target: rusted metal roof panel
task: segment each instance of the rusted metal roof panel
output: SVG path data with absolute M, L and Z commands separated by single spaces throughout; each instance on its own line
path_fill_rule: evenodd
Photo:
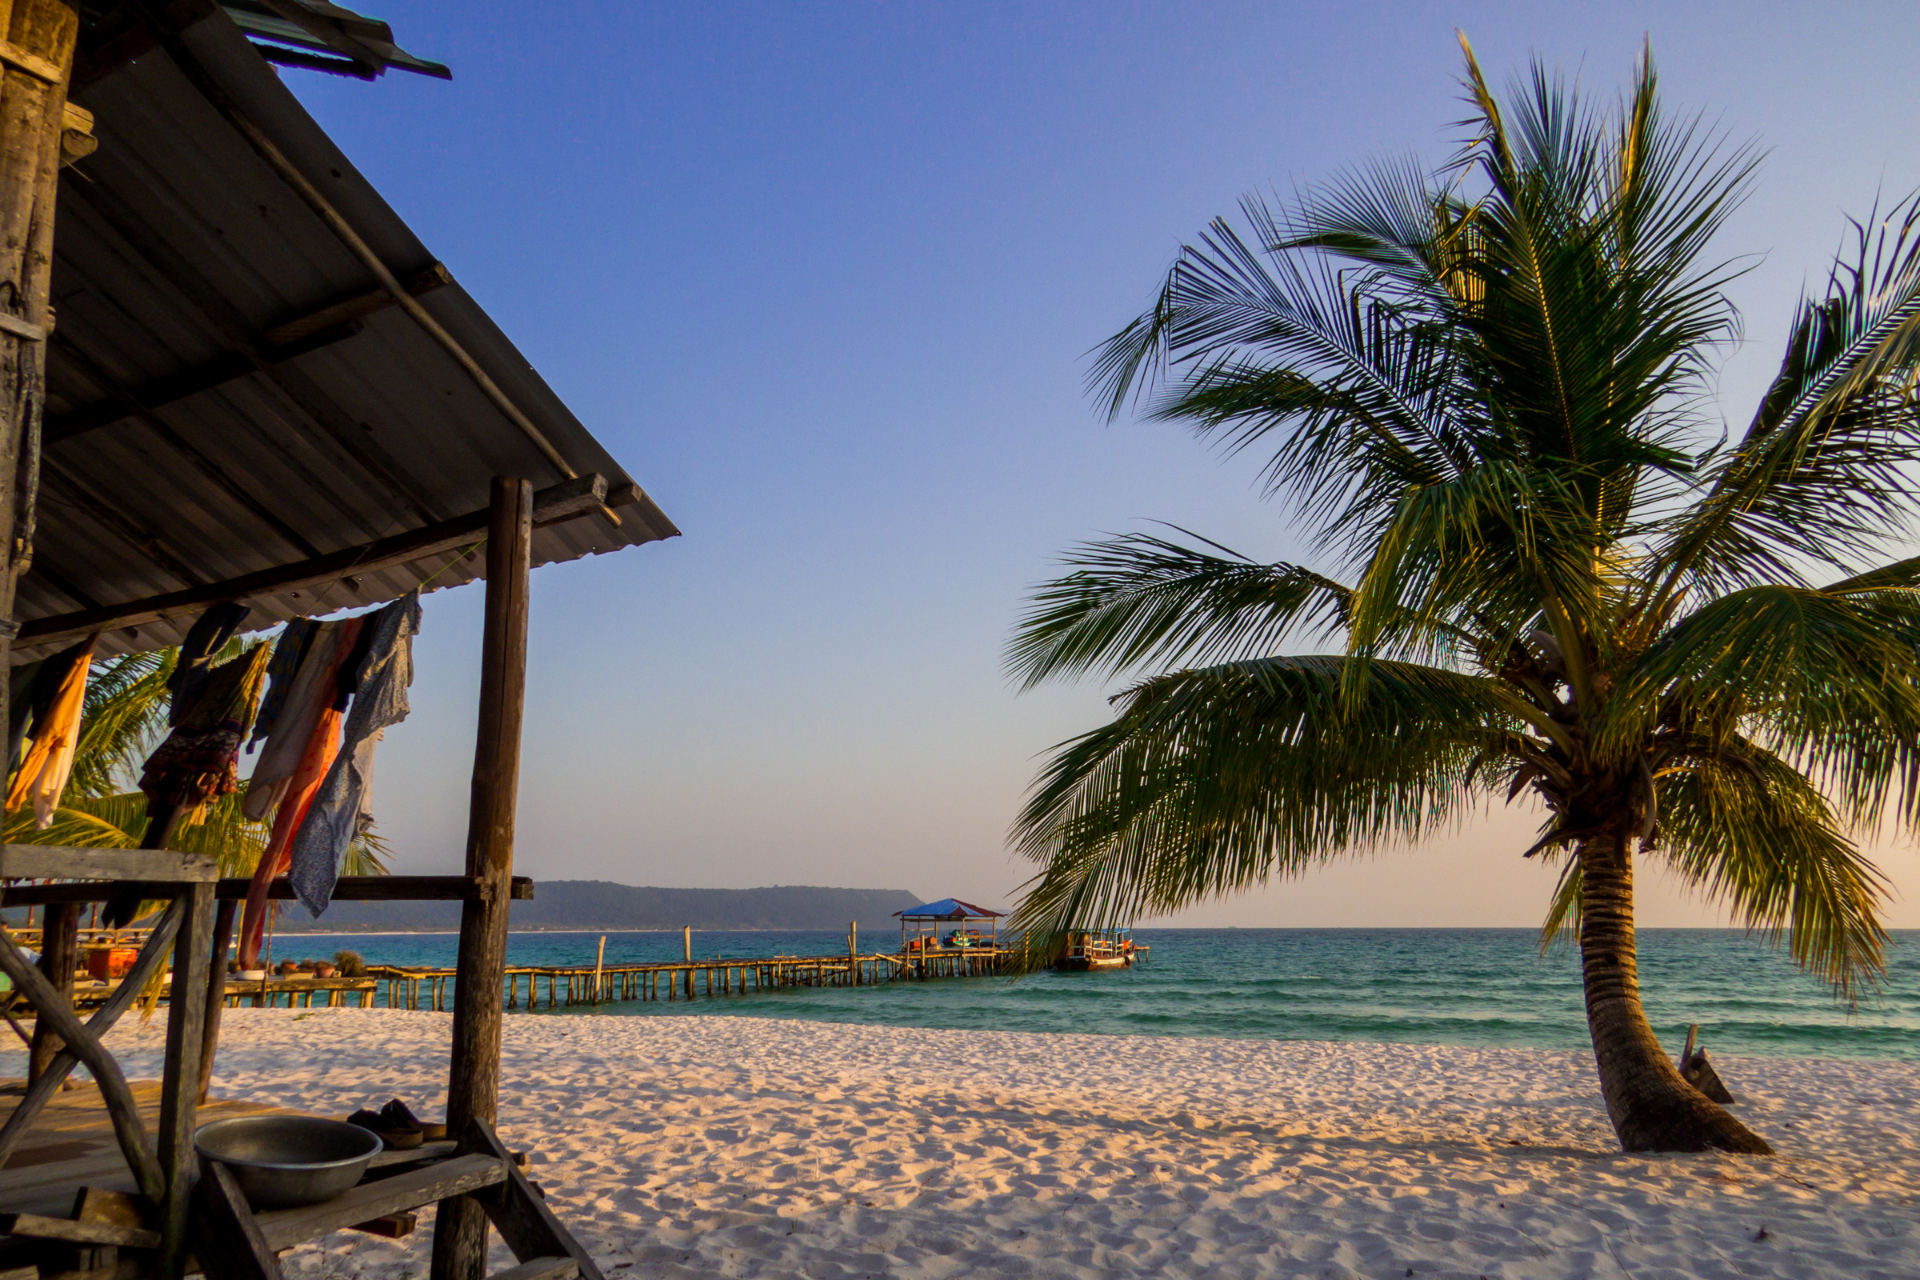
M 28 626 L 15 660 L 42 656 L 71 637 L 44 633 L 57 619 L 296 563 L 484 509 L 493 475 L 522 475 L 540 488 L 565 478 L 429 333 L 377 291 L 380 282 L 158 47 L 77 90 L 74 100 L 94 112 L 98 151 L 62 174 L 52 289 L 58 328 L 49 347 L 47 429 L 33 569 L 21 580 L 15 618 Z M 339 212 L 577 472 L 605 475 L 620 524 L 597 511 L 535 530 L 535 565 L 621 549 L 678 532 L 311 118 L 225 12 L 216 8 L 184 32 L 186 45 L 217 84 Z M 302 614 L 386 602 L 425 580 L 433 590 L 484 576 L 484 555 L 442 551 L 412 563 L 351 575 L 317 586 L 250 597 L 253 630 Z M 191 609 L 103 635 L 102 653 L 130 652 L 178 642 L 199 610 Z

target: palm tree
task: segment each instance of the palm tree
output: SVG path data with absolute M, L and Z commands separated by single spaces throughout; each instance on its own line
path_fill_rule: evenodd
M 1117 536 L 1074 551 L 1068 573 L 1038 589 L 1009 649 L 1009 669 L 1026 685 L 1073 675 L 1132 676 L 1111 722 L 1056 749 L 1015 826 L 1017 848 L 1040 864 L 1015 921 L 1035 938 L 1173 909 L 1395 839 L 1415 842 L 1491 803 L 1531 795 L 1547 816 L 1529 857 L 1561 869 L 1546 928 L 1577 935 L 1601 1092 L 1625 1149 L 1768 1152 L 1766 1143 L 1684 1081 L 1644 1018 L 1637 981 L 1631 886 L 1635 857 L 1668 869 L 1850 995 L 1882 970 L 1881 878 L 1854 841 L 1888 813 L 1920 818 L 1920 560 L 1891 560 L 1914 515 L 1920 352 L 1920 203 L 1857 227 L 1823 294 L 1798 308 L 1778 373 L 1737 442 L 1721 429 L 1708 390 L 1738 320 L 1723 290 L 1738 268 L 1706 254 L 1715 232 L 1750 187 L 1755 152 L 1660 111 L 1650 57 L 1617 105 L 1598 109 L 1540 67 L 1497 101 L 1467 49 L 1470 136 L 1455 161 L 1432 174 L 1413 164 L 1378 165 L 1276 210 L 1257 198 L 1242 203 L 1250 239 L 1222 220 L 1178 256 L 1152 309 L 1102 346 L 1093 383 L 1114 415 L 1133 398 L 1232 450 L 1261 450 L 1269 494 L 1289 501 L 1329 569 L 1249 560 L 1198 537 Z M 1302 638 L 1332 642 L 1325 657 L 1282 653 Z

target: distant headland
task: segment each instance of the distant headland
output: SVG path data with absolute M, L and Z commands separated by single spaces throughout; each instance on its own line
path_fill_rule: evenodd
M 925 899 L 909 891 L 799 886 L 777 886 L 747 889 L 686 889 L 634 886 L 596 880 L 538 880 L 534 899 L 511 903 L 511 930 L 638 930 L 690 926 L 697 929 L 842 929 L 855 920 L 863 930 L 894 927 L 893 913 L 918 904 Z M 278 932 L 342 933 L 455 930 L 459 925 L 461 908 L 458 902 L 340 902 L 315 921 L 307 918 L 305 910 L 292 903 L 275 924 Z

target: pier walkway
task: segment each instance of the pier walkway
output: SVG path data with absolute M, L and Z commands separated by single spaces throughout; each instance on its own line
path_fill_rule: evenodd
M 887 953 L 697 959 L 659 962 L 568 966 L 508 967 L 505 972 L 505 1006 L 511 1010 L 639 1001 L 713 998 L 786 988 L 859 986 L 943 978 L 989 976 L 1010 971 L 1013 952 L 1007 948 L 941 949 L 903 955 Z M 384 992 L 387 1008 L 451 1010 L 453 969 L 369 966 L 368 974 Z

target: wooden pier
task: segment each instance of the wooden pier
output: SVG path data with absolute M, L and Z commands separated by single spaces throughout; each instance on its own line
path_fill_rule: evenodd
M 788 988 L 860 986 L 948 978 L 989 976 L 1009 971 L 1013 952 L 1004 948 L 938 949 L 906 955 L 884 953 L 699 959 L 649 963 L 514 967 L 505 969 L 504 1002 L 507 1009 L 549 1008 L 607 1003 L 726 997 Z M 386 1007 L 441 1010 L 452 1008 L 453 969 L 369 966 L 368 975 L 384 988 Z
M 228 977 L 224 990 L 224 1007 L 284 1007 L 294 1008 L 339 1007 L 350 1003 L 357 1007 L 370 1007 L 378 984 L 370 977 L 317 979 L 304 974 L 257 979 Z M 121 980 L 75 980 L 70 998 L 75 1008 L 95 1008 L 106 1004 L 121 987 Z M 170 1003 L 173 988 L 170 980 L 162 982 L 159 993 L 160 1003 Z M 0 996 L 0 1007 L 5 1007 L 5 996 Z

